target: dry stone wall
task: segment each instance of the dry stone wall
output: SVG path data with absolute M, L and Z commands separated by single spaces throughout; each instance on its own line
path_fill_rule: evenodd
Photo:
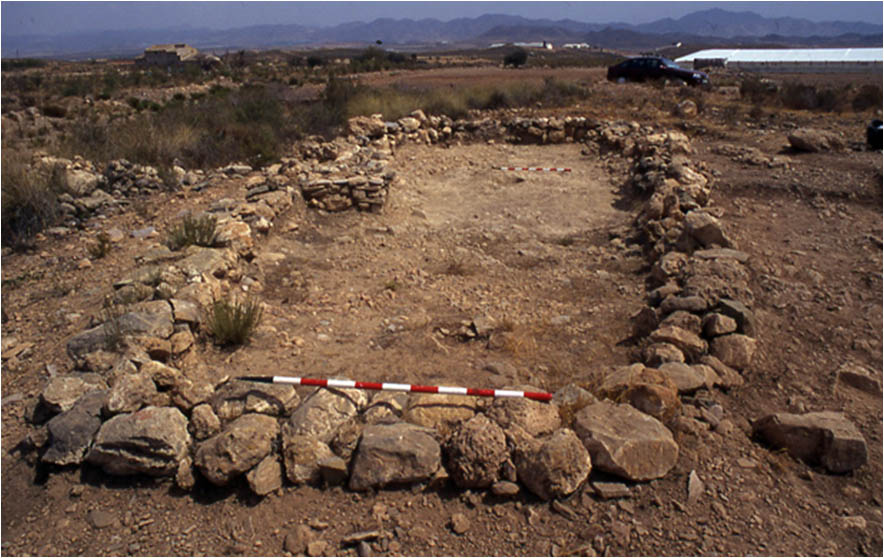
M 543 499 L 564 498 L 586 482 L 593 468 L 638 483 L 666 476 L 680 454 L 672 430 L 722 424 L 721 408 L 697 403 L 697 390 L 738 388 L 752 363 L 759 328 L 751 309 L 753 299 L 745 266 L 751 257 L 737 248 L 710 199 L 713 183 L 707 170 L 691 161 L 692 147 L 684 133 L 648 130 L 635 123 L 566 118 L 459 121 L 416 114 L 391 124 L 377 117 L 351 119 L 346 136 L 329 143 L 313 138 L 297 146 L 298 156 L 256 172 L 236 164 L 199 178 L 245 174 L 242 198 L 217 201 L 209 210 L 218 216 L 224 246 L 172 252 L 160 245 L 141 256 L 139 269 L 113 284 L 116 298 L 139 301 L 125 313 L 72 337 L 67 346 L 76 370 L 49 381 L 33 419 L 44 426 L 29 439 L 46 463 L 61 465 L 90 463 L 116 475 L 140 474 L 173 477 L 180 488 L 191 489 L 199 475 L 220 486 L 245 476 L 255 494 L 264 495 L 287 483 L 341 485 L 358 490 L 417 484 L 490 489 L 494 494 L 512 496 L 524 489 Z M 200 308 L 221 294 L 230 281 L 247 285 L 242 258 L 256 258 L 255 239 L 271 229 L 277 216 L 302 198 L 310 206 L 329 211 L 353 208 L 378 212 L 396 178 L 385 169 L 397 146 L 405 142 L 487 141 L 497 140 L 521 143 L 583 142 L 590 152 L 620 154 L 631 165 L 630 182 L 647 199 L 634 224 L 650 266 L 648 305 L 633 317 L 641 361 L 609 373 L 595 395 L 573 384 L 565 387 L 548 403 L 519 399 L 481 400 L 469 397 L 395 394 L 339 389 L 296 390 L 290 387 L 216 379 L 198 364 L 175 368 L 176 357 L 189 353 L 201 321 Z M 777 445 L 799 444 L 792 453 L 842 472 L 865 463 L 865 440 L 843 417 L 824 414 L 797 418 L 779 415 L 759 421 L 759 434 Z M 124 191 L 143 187 L 123 176 L 133 168 L 121 162 L 96 182 Z M 113 332 L 124 337 L 122 349 L 109 351 L 105 342 Z M 818 436 L 819 443 L 809 445 L 807 436 Z M 689 400 L 694 411 L 682 411 Z

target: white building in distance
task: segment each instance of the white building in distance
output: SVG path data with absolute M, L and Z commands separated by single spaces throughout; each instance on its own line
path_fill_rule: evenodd
M 715 66 L 738 70 L 777 73 L 829 73 L 852 72 L 882 72 L 882 48 L 840 48 L 838 49 L 712 49 L 698 51 L 676 59 L 676 63 L 696 69 Z

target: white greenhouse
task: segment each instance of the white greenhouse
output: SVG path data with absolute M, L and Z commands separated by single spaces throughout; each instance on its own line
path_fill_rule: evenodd
M 882 72 L 882 48 L 839 48 L 837 49 L 718 49 L 702 50 L 679 58 L 674 61 L 686 67 L 691 66 L 695 69 L 718 66 L 736 70 L 749 71 L 789 73 Z

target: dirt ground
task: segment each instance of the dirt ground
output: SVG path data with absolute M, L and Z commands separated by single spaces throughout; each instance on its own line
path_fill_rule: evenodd
M 864 116 L 796 113 L 758 123 L 725 127 L 702 119 L 693 123 L 694 160 L 703 161 L 717 174 L 712 199 L 737 246 L 748 253 L 759 347 L 743 387 L 705 395 L 721 405 L 734 429 L 676 433 L 681 450 L 677 466 L 662 480 L 631 485 L 629 498 L 603 501 L 588 486 L 562 502 L 546 503 L 524 494 L 512 499 L 450 489 L 398 490 L 361 494 L 338 488 L 290 487 L 259 499 L 243 484 L 221 489 L 200 480 L 192 493 L 183 493 L 168 481 L 110 477 L 93 468 L 45 471 L 14 449 L 33 428 L 22 420 L 53 368 L 64 373 L 73 367 L 63 350 L 67 340 L 87 326 L 113 282 L 133 267 L 146 242 L 128 237 L 106 257 L 82 268 L 88 242 L 99 229 L 133 230 L 151 224 L 161 231 L 184 209 L 206 208 L 215 200 L 242 194 L 242 185 L 234 179 L 200 192 L 161 193 L 97 224 L 92 232 L 39 241 L 35 252 L 3 256 L 3 339 L 33 344 L 29 352 L 4 361 L 2 380 L 2 554 L 11 555 L 286 555 L 284 539 L 305 524 L 320 553 L 355 556 L 358 548 L 346 538 L 357 531 L 383 531 L 369 546 L 374 555 L 882 555 L 882 400 L 877 396 L 835 384 L 835 370 L 847 360 L 863 364 L 882 376 L 882 153 L 853 150 L 838 154 L 797 154 L 787 148 L 788 121 L 843 131 L 862 140 Z M 623 190 L 625 164 L 584 154 L 580 145 L 528 146 L 481 144 L 445 147 L 406 145 L 397 150 L 394 165 L 399 177 L 383 214 L 322 214 L 296 207 L 280 218 L 251 266 L 267 308 L 261 329 L 250 345 L 230 353 L 201 342 L 196 355 L 220 375 L 279 374 L 489 387 L 528 383 L 552 391 L 572 381 L 590 381 L 609 367 L 630 362 L 631 315 L 644 305 L 647 264 L 630 238 L 638 202 Z M 839 410 L 858 426 L 869 446 L 869 463 L 850 475 L 831 475 L 750 440 L 750 422 L 769 412 Z M 788 161 L 788 167 L 753 166 L 717 153 L 721 143 L 750 146 Z M 490 343 L 460 340 L 454 333 L 478 315 L 492 318 L 504 333 Z M 495 170 L 507 166 L 572 167 L 571 173 L 532 173 Z M 692 470 L 703 480 L 705 493 L 689 505 L 686 484 Z M 458 535 L 450 526 L 454 514 L 465 515 L 469 529 Z M 625 90 L 603 83 L 606 96 Z M 593 471 L 591 481 L 613 480 Z

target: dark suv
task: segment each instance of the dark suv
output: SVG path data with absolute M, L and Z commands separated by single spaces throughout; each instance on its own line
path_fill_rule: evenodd
M 703 72 L 681 68 L 672 61 L 663 57 L 638 57 L 629 59 L 608 68 L 607 76 L 608 80 L 621 82 L 626 81 L 641 81 L 657 79 L 679 80 L 692 85 L 700 85 L 709 83 L 708 75 Z

